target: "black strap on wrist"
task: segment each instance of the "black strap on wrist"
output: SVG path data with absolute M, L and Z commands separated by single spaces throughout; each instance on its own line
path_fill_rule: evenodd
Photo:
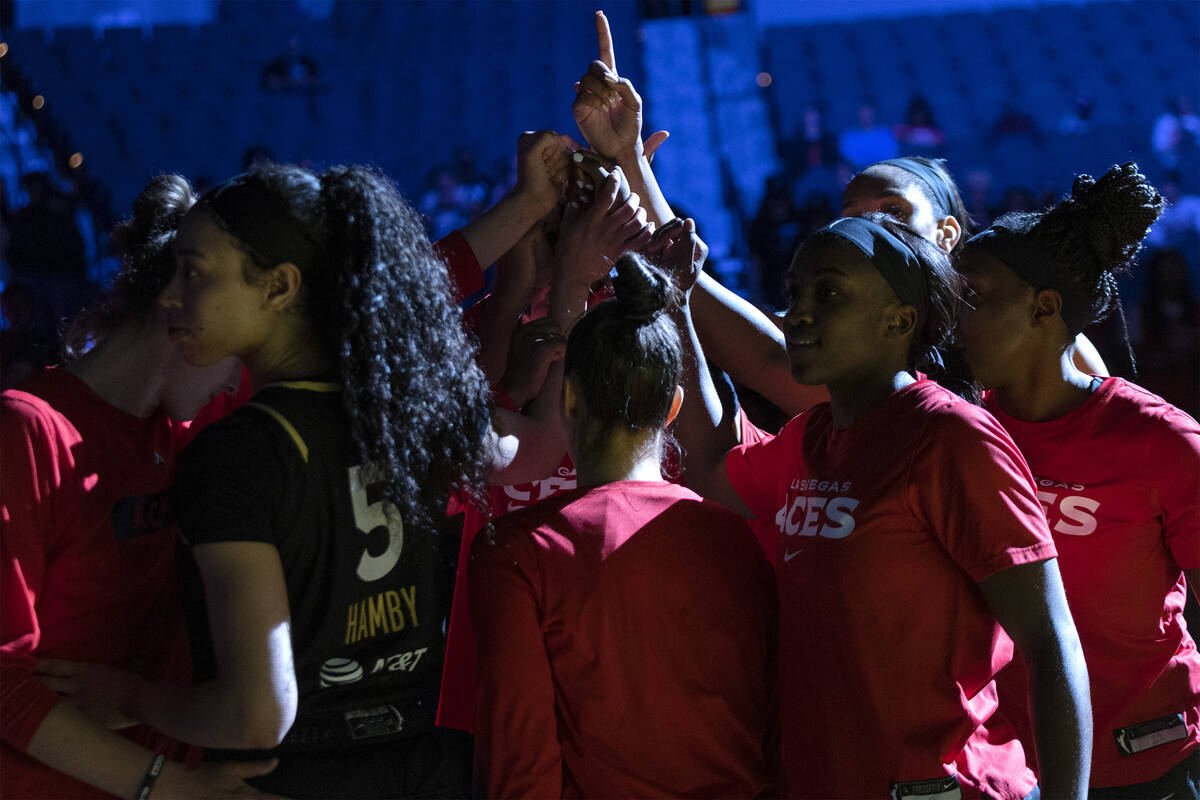
M 166 759 L 165 755 L 160 753 L 155 755 L 142 781 L 139 791 L 135 796 L 135 800 L 148 800 L 164 765 Z

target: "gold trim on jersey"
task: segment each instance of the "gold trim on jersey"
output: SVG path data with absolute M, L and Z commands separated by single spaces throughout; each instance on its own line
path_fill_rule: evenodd
M 328 382 L 296 380 L 298 381 L 280 381 L 271 383 L 263 388 L 277 387 L 318 392 L 329 392 L 340 391 L 342 387 L 338 383 Z
M 298 431 L 284 415 L 274 408 L 263 403 L 249 402 L 248 406 L 257 408 L 266 412 L 276 420 L 290 436 L 294 442 L 304 462 L 308 463 L 308 448 L 303 438 Z

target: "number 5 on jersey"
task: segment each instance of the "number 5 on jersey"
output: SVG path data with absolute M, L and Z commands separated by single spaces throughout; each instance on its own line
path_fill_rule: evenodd
M 382 500 L 370 503 L 363 475 L 364 464 L 349 468 L 350 491 L 356 527 L 367 537 L 379 527 L 386 527 L 388 535 L 387 549 L 379 555 L 371 555 L 369 547 L 365 547 L 357 567 L 357 576 L 365 582 L 377 581 L 387 575 L 398 564 L 403 546 L 403 524 L 398 511 L 388 500 Z

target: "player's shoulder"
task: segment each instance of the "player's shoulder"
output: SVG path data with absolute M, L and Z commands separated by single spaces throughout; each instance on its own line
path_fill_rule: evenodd
M 1145 388 L 1121 378 L 1107 378 L 1096 393 L 1108 413 L 1121 419 L 1123 427 L 1138 426 L 1148 435 L 1200 435 L 1200 423 L 1186 412 Z
M 74 427 L 66 416 L 54 407 L 49 401 L 38 395 L 21 389 L 9 389 L 0 394 L 0 412 L 4 417 L 3 429 L 10 431 L 75 432 Z

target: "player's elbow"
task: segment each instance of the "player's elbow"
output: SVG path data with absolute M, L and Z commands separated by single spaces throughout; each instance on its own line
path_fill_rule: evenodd
M 295 721 L 296 713 L 296 702 L 280 702 L 272 699 L 266 701 L 260 700 L 244 707 L 238 716 L 236 728 L 238 741 L 235 747 L 243 749 L 270 750 L 280 745 Z

